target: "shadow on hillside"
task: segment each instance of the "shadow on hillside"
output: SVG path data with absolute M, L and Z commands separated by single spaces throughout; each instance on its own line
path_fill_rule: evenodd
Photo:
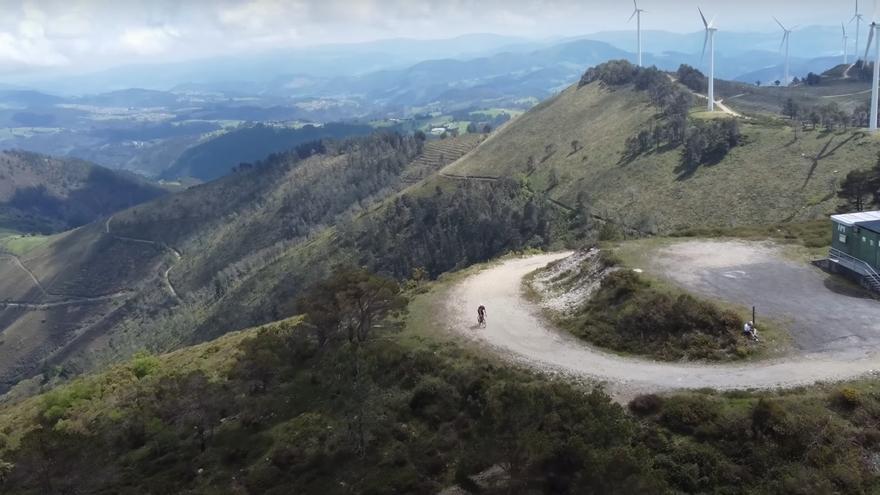
M 851 134 L 848 138 L 840 142 L 832 148 L 830 148 L 832 144 L 837 136 L 833 135 L 830 137 L 818 154 L 814 157 L 805 157 L 811 160 L 811 166 L 802 186 L 802 190 L 808 185 L 814 174 L 820 160 L 833 156 L 835 152 L 859 136 L 859 134 Z
M 677 174 L 676 181 L 684 181 L 692 177 L 696 172 L 698 170 L 703 167 L 712 167 L 721 163 L 727 154 L 714 154 L 709 156 L 702 162 L 694 166 L 688 166 L 682 159 L 673 171 Z
M 643 152 L 633 154 L 623 153 L 618 161 L 618 165 L 623 166 L 628 165 L 636 159 L 640 157 L 648 157 L 661 154 L 672 151 L 680 147 L 679 144 L 668 143 L 655 147 L 650 150 Z
M 43 233 L 51 233 L 78 227 L 132 206 L 149 201 L 167 193 L 160 188 L 134 178 L 130 179 L 119 173 L 106 169 L 97 167 L 92 169 L 81 187 L 61 193 L 52 192 L 44 184 L 18 189 L 7 202 L 0 202 L 0 207 L 7 206 L 30 216 L 41 218 L 44 225 Z M 59 184 L 62 189 L 66 184 Z

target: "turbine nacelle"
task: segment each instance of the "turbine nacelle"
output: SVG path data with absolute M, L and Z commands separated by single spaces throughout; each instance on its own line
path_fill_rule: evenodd
M 705 30 L 704 42 L 701 56 L 701 60 L 705 57 L 705 53 L 706 49 L 709 39 L 718 29 L 715 25 L 715 17 L 713 17 L 711 21 L 707 21 L 705 16 L 698 6 L 698 10 L 700 14 Z
M 868 55 L 877 27 L 878 26 L 876 21 L 872 21 L 869 25 L 869 36 L 865 52 L 865 61 L 869 60 L 868 59 Z
M 628 18 L 628 22 L 632 21 L 633 18 L 640 15 L 642 13 L 646 13 L 647 11 L 639 8 L 636 2 L 636 0 L 633 1 L 634 5 L 634 9 L 629 19 Z

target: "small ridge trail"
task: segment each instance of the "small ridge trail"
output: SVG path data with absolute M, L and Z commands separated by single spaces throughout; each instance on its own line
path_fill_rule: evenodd
M 104 227 L 105 234 L 119 240 L 136 243 L 147 244 L 157 247 L 161 250 L 166 251 L 171 253 L 175 259 L 161 274 L 162 279 L 166 289 L 174 300 L 179 304 L 182 300 L 172 283 L 170 278 L 170 274 L 173 268 L 183 257 L 181 252 L 175 248 L 164 243 L 146 239 L 134 238 L 120 235 L 112 233 L 111 225 L 114 215 L 110 215 L 105 222 Z
M 542 316 L 541 309 L 524 297 L 522 283 L 525 276 L 551 262 L 567 257 L 572 253 L 565 252 L 511 259 L 489 267 L 471 276 L 449 289 L 442 304 L 449 328 L 454 335 L 478 345 L 514 362 L 542 371 L 579 379 L 606 383 L 611 393 L 618 397 L 629 397 L 639 393 L 685 389 L 713 388 L 719 390 L 785 388 L 812 384 L 818 381 L 833 381 L 853 378 L 880 370 L 880 354 L 873 350 L 857 350 L 803 354 L 766 361 L 730 364 L 683 363 L 657 361 L 621 356 L 597 349 L 554 327 Z M 476 328 L 476 307 L 484 304 L 488 311 L 486 328 Z
M 10 260 L 21 270 L 26 273 L 34 284 L 40 291 L 44 297 L 53 297 L 62 298 L 56 301 L 39 302 L 0 300 L 0 308 L 48 309 L 52 308 L 106 301 L 129 295 L 132 291 L 126 290 L 117 291 L 112 293 L 95 296 L 79 296 L 68 294 L 55 293 L 48 291 L 39 279 L 21 260 L 18 256 L 10 253 L 0 253 L 0 259 L 6 259 Z

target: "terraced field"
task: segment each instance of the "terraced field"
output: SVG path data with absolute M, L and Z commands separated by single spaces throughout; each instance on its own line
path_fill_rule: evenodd
M 402 181 L 407 184 L 414 184 L 424 179 L 440 169 L 458 160 L 482 143 L 486 136 L 482 134 L 467 134 L 441 140 L 427 142 L 421 155 L 412 164 Z

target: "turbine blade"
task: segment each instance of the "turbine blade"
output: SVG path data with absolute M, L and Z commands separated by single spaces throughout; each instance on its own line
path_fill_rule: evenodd
M 872 41 L 874 36 L 875 25 L 873 22 L 869 29 L 869 36 L 868 41 L 866 47 L 864 60 L 867 61 L 868 59 L 868 55 Z
M 709 27 L 715 28 L 715 21 L 717 17 L 717 16 L 718 15 L 714 16 L 713 17 L 709 23 Z
M 698 10 L 700 14 L 704 27 L 708 28 L 709 26 L 709 24 L 706 19 L 700 8 L 698 6 Z
M 845 26 L 842 22 L 841 24 L 842 32 L 843 37 L 846 38 L 846 33 Z
M 774 16 L 773 18 L 780 27 L 785 31 L 787 31 L 787 30 L 783 24 Z
M 788 34 L 787 32 L 784 34 L 779 47 L 780 53 L 782 50 L 783 46 L 784 46 L 787 39 L 787 34 Z
M 703 47 L 701 55 L 701 64 L 705 56 L 706 47 L 708 42 L 709 32 L 708 27 L 705 32 L 704 41 Z
M 639 11 L 633 11 L 632 15 L 630 17 L 627 22 L 630 22 L 637 13 Z

